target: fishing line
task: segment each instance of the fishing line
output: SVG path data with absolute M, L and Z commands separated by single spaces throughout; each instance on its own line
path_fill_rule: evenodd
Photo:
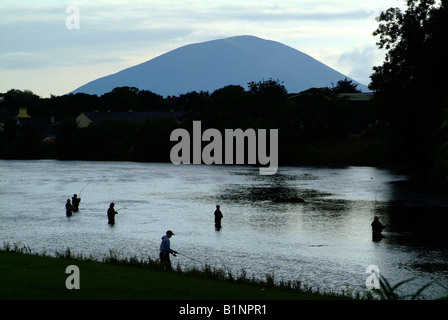
M 383 192 L 386 186 L 387 182 L 382 181 L 379 184 L 376 188 L 375 192 L 374 207 L 374 214 L 379 217 L 382 209 L 379 204 L 380 201 L 377 200 L 377 196 L 380 189 L 380 187 Z M 381 239 L 386 237 L 381 234 L 382 236 L 382 238 Z M 386 226 L 387 227 L 389 224 L 386 225 Z M 373 179 L 372 177 L 371 179 Z M 383 195 L 384 197 L 384 194 Z M 390 228 L 389 229 L 390 231 Z
M 88 184 L 92 183 L 90 182 L 88 182 L 88 183 L 84 185 L 84 186 L 78 194 L 78 197 L 80 197 L 82 192 Z
M 377 200 L 378 191 L 381 189 L 379 188 L 384 189 L 386 183 L 384 181 L 382 182 L 380 181 L 378 185 L 375 189 L 375 195 L 374 199 L 375 205 L 376 205 L 378 201 Z M 374 179 L 372 178 L 371 178 L 372 180 Z
M 188 258 L 201 264 L 202 264 L 202 262 L 191 257 L 184 254 L 177 252 L 179 253 L 176 253 L 180 255 Z
M 132 202 L 131 203 L 124 206 L 118 209 L 115 210 L 117 211 L 125 209 L 130 206 L 136 202 L 138 201 L 134 201 Z

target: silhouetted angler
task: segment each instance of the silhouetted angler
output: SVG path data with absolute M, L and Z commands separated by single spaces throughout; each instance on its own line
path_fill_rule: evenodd
M 174 233 L 170 230 L 168 230 L 165 235 L 161 237 L 162 241 L 160 247 L 160 257 L 161 265 L 164 269 L 171 270 L 172 270 L 170 258 L 170 254 L 176 255 L 177 251 L 171 249 L 170 246 L 170 239 L 173 234 L 174 236 Z
M 216 229 L 220 229 L 221 227 L 221 220 L 223 217 L 223 215 L 221 211 L 220 212 L 220 207 L 218 204 L 214 213 L 215 219 L 215 227 Z
M 72 205 L 69 198 L 68 200 L 67 198 L 66 206 L 65 204 L 66 212 L 66 216 L 68 217 L 72 216 L 73 209 Z
M 78 199 L 77 194 L 74 194 L 72 198 L 73 213 L 74 212 L 78 212 L 79 210 L 79 204 L 81 200 L 81 198 L 79 198 Z
M 119 213 L 114 209 L 114 203 L 111 203 L 107 212 L 108 220 L 108 224 L 113 225 L 115 224 L 115 215 Z
M 375 220 L 371 223 L 372 229 L 372 240 L 375 241 L 380 241 L 383 237 L 382 233 L 383 229 L 387 227 L 387 225 L 383 225 L 379 220 L 379 216 L 375 216 L 374 219 Z

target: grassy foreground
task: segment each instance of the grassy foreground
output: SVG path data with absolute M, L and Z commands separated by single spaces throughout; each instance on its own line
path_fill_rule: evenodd
M 4 250 L 0 250 L 0 299 L 5 300 L 63 300 L 67 299 L 96 300 L 126 299 L 147 300 L 293 300 L 351 299 L 350 297 L 339 294 L 320 294 L 287 286 L 274 285 L 268 281 L 257 282 L 248 279 L 238 278 L 223 280 L 219 279 L 219 272 L 205 269 L 200 271 L 163 271 L 157 263 L 146 263 L 129 260 L 125 262 L 112 258 L 105 262 L 69 257 L 62 255 L 56 257 Z M 66 289 L 66 279 L 71 276 L 71 272 L 66 273 L 66 268 L 70 265 L 76 265 L 79 269 L 80 289 Z

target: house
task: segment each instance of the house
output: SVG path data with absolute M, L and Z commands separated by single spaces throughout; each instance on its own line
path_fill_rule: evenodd
M 361 92 L 357 93 L 341 93 L 339 97 L 347 100 L 349 105 L 350 123 L 350 129 L 352 133 L 359 133 L 370 126 L 374 121 L 373 114 L 373 106 L 372 101 L 374 96 L 374 92 Z
M 360 101 L 365 102 L 369 101 L 373 98 L 374 94 L 373 92 L 361 92 L 357 93 L 342 93 L 338 96 L 344 98 L 345 98 L 350 101 Z
M 187 113 L 183 111 L 174 111 L 132 111 L 110 112 L 112 111 L 105 112 L 101 112 L 97 111 L 93 112 L 84 112 L 79 115 L 76 119 L 79 128 L 84 128 L 88 126 L 93 123 L 96 123 L 104 121 L 121 120 L 127 120 L 139 122 L 143 122 L 149 119 L 158 118 L 165 118 L 172 117 L 180 119 Z
M 19 108 L 19 111 L 15 110 L 0 110 L 0 130 L 2 130 L 4 122 L 9 118 L 16 119 L 16 125 L 23 127 L 33 127 L 38 130 L 41 134 L 45 142 L 50 138 L 55 138 L 56 134 L 56 127 L 57 123 L 54 122 L 54 118 L 49 119 L 45 117 L 31 117 L 27 112 L 27 108 Z
M 16 113 L 11 111 L 12 110 L 0 110 L 0 131 L 4 129 L 3 128 L 5 121 L 9 118 L 16 118 Z
M 57 131 L 57 123 L 54 122 L 53 119 L 48 119 L 43 117 L 31 118 L 22 118 L 18 117 L 18 122 L 19 126 L 25 127 L 27 126 L 36 128 L 41 134 L 44 141 L 48 141 L 50 139 L 55 139 Z
M 19 109 L 19 113 L 17 114 L 17 118 L 31 118 L 31 117 L 27 112 L 27 108 L 22 107 L 20 108 Z

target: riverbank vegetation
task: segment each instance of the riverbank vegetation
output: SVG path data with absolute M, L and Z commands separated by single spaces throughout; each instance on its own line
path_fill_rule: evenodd
M 90 160 L 109 160 L 169 162 L 171 149 L 175 143 L 170 141 L 170 134 L 174 129 L 183 128 L 191 132 L 193 120 L 199 120 L 204 131 L 209 128 L 217 129 L 223 134 L 225 129 L 279 129 L 279 165 L 290 165 L 319 164 L 340 166 L 362 164 L 384 165 L 386 161 L 383 151 L 387 142 L 383 138 L 385 129 L 374 125 L 373 106 L 369 100 L 353 101 L 346 94 L 359 93 L 352 81 L 342 80 L 330 88 L 314 88 L 298 93 L 288 93 L 280 80 L 268 80 L 250 83 L 248 91 L 240 86 L 230 85 L 212 92 L 193 92 L 165 98 L 149 91 L 131 87 L 119 87 L 101 96 L 82 94 L 70 94 L 59 97 L 41 98 L 29 91 L 11 90 L 3 94 L 0 103 L 0 110 L 11 111 L 11 116 L 3 120 L 3 129 L 0 133 L 0 159 L 29 159 L 44 158 Z M 80 128 L 77 117 L 83 113 L 93 112 L 106 118 L 109 112 L 129 112 L 129 119 L 96 121 L 85 127 Z M 156 111 L 173 112 L 173 116 L 154 116 L 142 122 L 132 118 L 132 114 L 141 111 Z M 40 131 L 36 122 L 14 117 L 20 108 L 25 108 L 31 119 L 40 119 L 53 130 Z
M 282 281 L 276 284 L 272 274 L 267 274 L 265 280 L 258 280 L 248 276 L 244 270 L 237 275 L 227 270 L 206 265 L 201 268 L 194 267 L 182 269 L 179 265 L 172 271 L 163 270 L 158 259 L 132 257 L 128 258 L 119 257 L 112 249 L 110 254 L 99 259 L 72 254 L 68 248 L 65 252 L 53 255 L 32 253 L 28 246 L 16 245 L 5 245 L 0 251 L 0 273 L 5 276 L 0 277 L 0 299 L 37 299 L 41 300 L 52 299 L 90 299 L 101 300 L 105 299 L 162 300 L 302 300 L 349 300 L 354 298 L 349 291 L 339 293 L 319 291 L 299 282 Z M 65 283 L 70 274 L 65 271 L 69 265 L 76 265 L 80 271 L 80 289 L 67 289 Z
M 113 250 L 102 258 L 72 254 L 69 248 L 63 253 L 56 252 L 54 255 L 33 253 L 29 247 L 16 243 L 12 245 L 4 244 L 0 251 L 0 274 L 0 299 L 7 300 L 64 300 L 69 299 L 86 300 L 93 299 L 98 300 L 121 299 L 144 300 L 405 300 L 424 299 L 423 291 L 432 284 L 428 284 L 413 294 L 404 296 L 397 293 L 397 288 L 409 280 L 392 285 L 385 279 L 381 278 L 381 289 L 368 291 L 363 294 L 353 292 L 349 287 L 339 292 L 319 290 L 299 281 L 277 281 L 272 273 L 267 273 L 264 280 L 249 276 L 244 269 L 236 275 L 229 270 L 205 265 L 201 268 L 193 267 L 182 268 L 178 265 L 171 271 L 163 270 L 158 259 L 133 257 L 127 258 L 121 257 Z M 67 289 L 66 282 L 71 273 L 65 270 L 72 265 L 79 267 L 79 289 Z M 448 295 L 440 298 L 448 299 Z

